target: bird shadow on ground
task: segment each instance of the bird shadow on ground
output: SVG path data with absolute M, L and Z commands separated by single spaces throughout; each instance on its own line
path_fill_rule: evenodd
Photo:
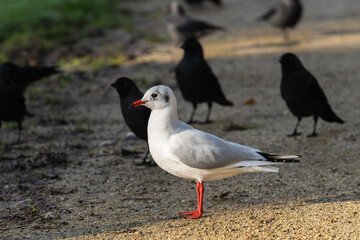
M 360 201 L 360 194 L 356 193 L 352 193 L 354 194 L 342 194 L 338 196 L 329 196 L 316 198 L 304 201 L 307 203 L 324 203 L 341 202 L 356 201 Z
M 359 34 L 360 32 L 360 30 L 356 30 L 352 29 L 351 30 L 347 29 L 349 30 L 341 30 L 325 31 L 320 34 L 327 35 L 344 35 Z

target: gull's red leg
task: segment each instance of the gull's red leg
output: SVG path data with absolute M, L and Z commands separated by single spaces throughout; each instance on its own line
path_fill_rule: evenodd
M 197 209 L 193 211 L 190 211 L 179 213 L 181 215 L 186 215 L 185 218 L 192 218 L 190 219 L 200 218 L 202 214 L 203 210 L 203 196 L 204 190 L 203 183 L 199 181 L 197 181 Z
M 202 214 L 203 210 L 203 196 L 204 190 L 203 183 L 198 181 L 198 183 L 199 187 L 197 188 L 198 192 L 198 204 L 197 209 L 195 213 L 191 215 L 188 215 L 184 218 L 197 219 L 195 218 L 200 218 Z
M 200 190 L 200 184 L 198 180 L 197 183 L 197 189 L 196 187 L 197 193 L 197 205 L 199 205 L 200 193 L 199 188 Z M 199 210 L 197 209 L 193 211 L 187 211 L 179 213 L 179 215 L 192 215 L 194 214 Z

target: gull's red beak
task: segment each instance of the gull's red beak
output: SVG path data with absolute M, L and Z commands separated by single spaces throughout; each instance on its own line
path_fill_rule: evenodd
M 129 106 L 129 108 L 133 108 L 144 104 L 148 101 L 143 101 L 139 100 L 134 102 Z

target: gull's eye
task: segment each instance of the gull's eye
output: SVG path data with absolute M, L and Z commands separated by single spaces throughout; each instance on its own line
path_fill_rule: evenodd
M 155 98 L 159 95 L 156 93 L 152 93 L 151 97 L 152 95 L 152 98 Z

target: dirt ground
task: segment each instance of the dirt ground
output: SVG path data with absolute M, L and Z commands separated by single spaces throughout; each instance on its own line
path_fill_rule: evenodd
M 65 89 L 59 87 L 56 77 L 35 84 L 29 88 L 40 89 L 41 95 L 28 100 L 28 109 L 37 115 L 24 121 L 23 143 L 15 145 L 11 144 L 16 138 L 16 130 L 1 129 L 0 162 L 0 239 L 360 239 L 360 163 L 359 158 L 360 122 L 360 6 L 357 0 L 333 0 L 321 1 L 303 0 L 305 11 L 300 25 L 290 33 L 290 40 L 284 41 L 279 31 L 264 23 L 258 23 L 253 20 L 275 1 L 261 0 L 224 0 L 224 7 L 219 9 L 209 5 L 189 11 L 192 16 L 226 27 L 229 31 L 212 35 L 202 39 L 205 56 L 218 77 L 226 96 L 236 104 L 228 109 L 215 104 L 212 114 L 213 124 L 193 126 L 223 138 L 270 152 L 300 154 L 304 156 L 300 163 L 281 165 L 279 173 L 265 173 L 245 174 L 219 181 L 205 183 L 204 212 L 203 218 L 195 220 L 181 219 L 176 213 L 195 209 L 196 201 L 195 182 L 177 178 L 156 167 L 135 166 L 135 162 L 140 162 L 147 145 L 143 141 L 128 136 L 129 131 L 121 115 L 117 93 L 109 86 L 117 77 L 126 76 L 136 79 L 142 90 L 159 83 L 172 87 L 178 100 L 180 117 L 187 120 L 190 115 L 191 105 L 184 101 L 177 87 L 172 70 L 182 56 L 182 50 L 174 47 L 168 42 L 146 42 L 140 39 L 132 47 L 138 56 L 117 67 L 107 67 L 95 72 L 69 71 L 74 78 Z M 319 121 L 318 128 L 319 137 L 313 138 L 305 137 L 312 131 L 313 121 L 309 118 L 303 120 L 299 129 L 304 134 L 295 138 L 285 137 L 293 130 L 296 120 L 288 111 L 280 95 L 280 65 L 277 60 L 284 52 L 294 52 L 301 58 L 304 64 L 317 78 L 335 112 L 347 122 L 341 125 Z M 150 33 L 163 39 L 167 38 L 163 19 L 167 0 L 140 0 L 123 2 L 135 15 L 136 30 Z M 105 37 L 89 40 L 98 48 L 111 49 L 130 37 L 126 33 L 113 30 Z M 207 107 L 201 104 L 194 118 L 202 121 L 205 117 Z M 246 126 L 246 130 L 228 130 L 232 126 Z M 252 104 L 244 104 L 251 98 L 256 101 Z

